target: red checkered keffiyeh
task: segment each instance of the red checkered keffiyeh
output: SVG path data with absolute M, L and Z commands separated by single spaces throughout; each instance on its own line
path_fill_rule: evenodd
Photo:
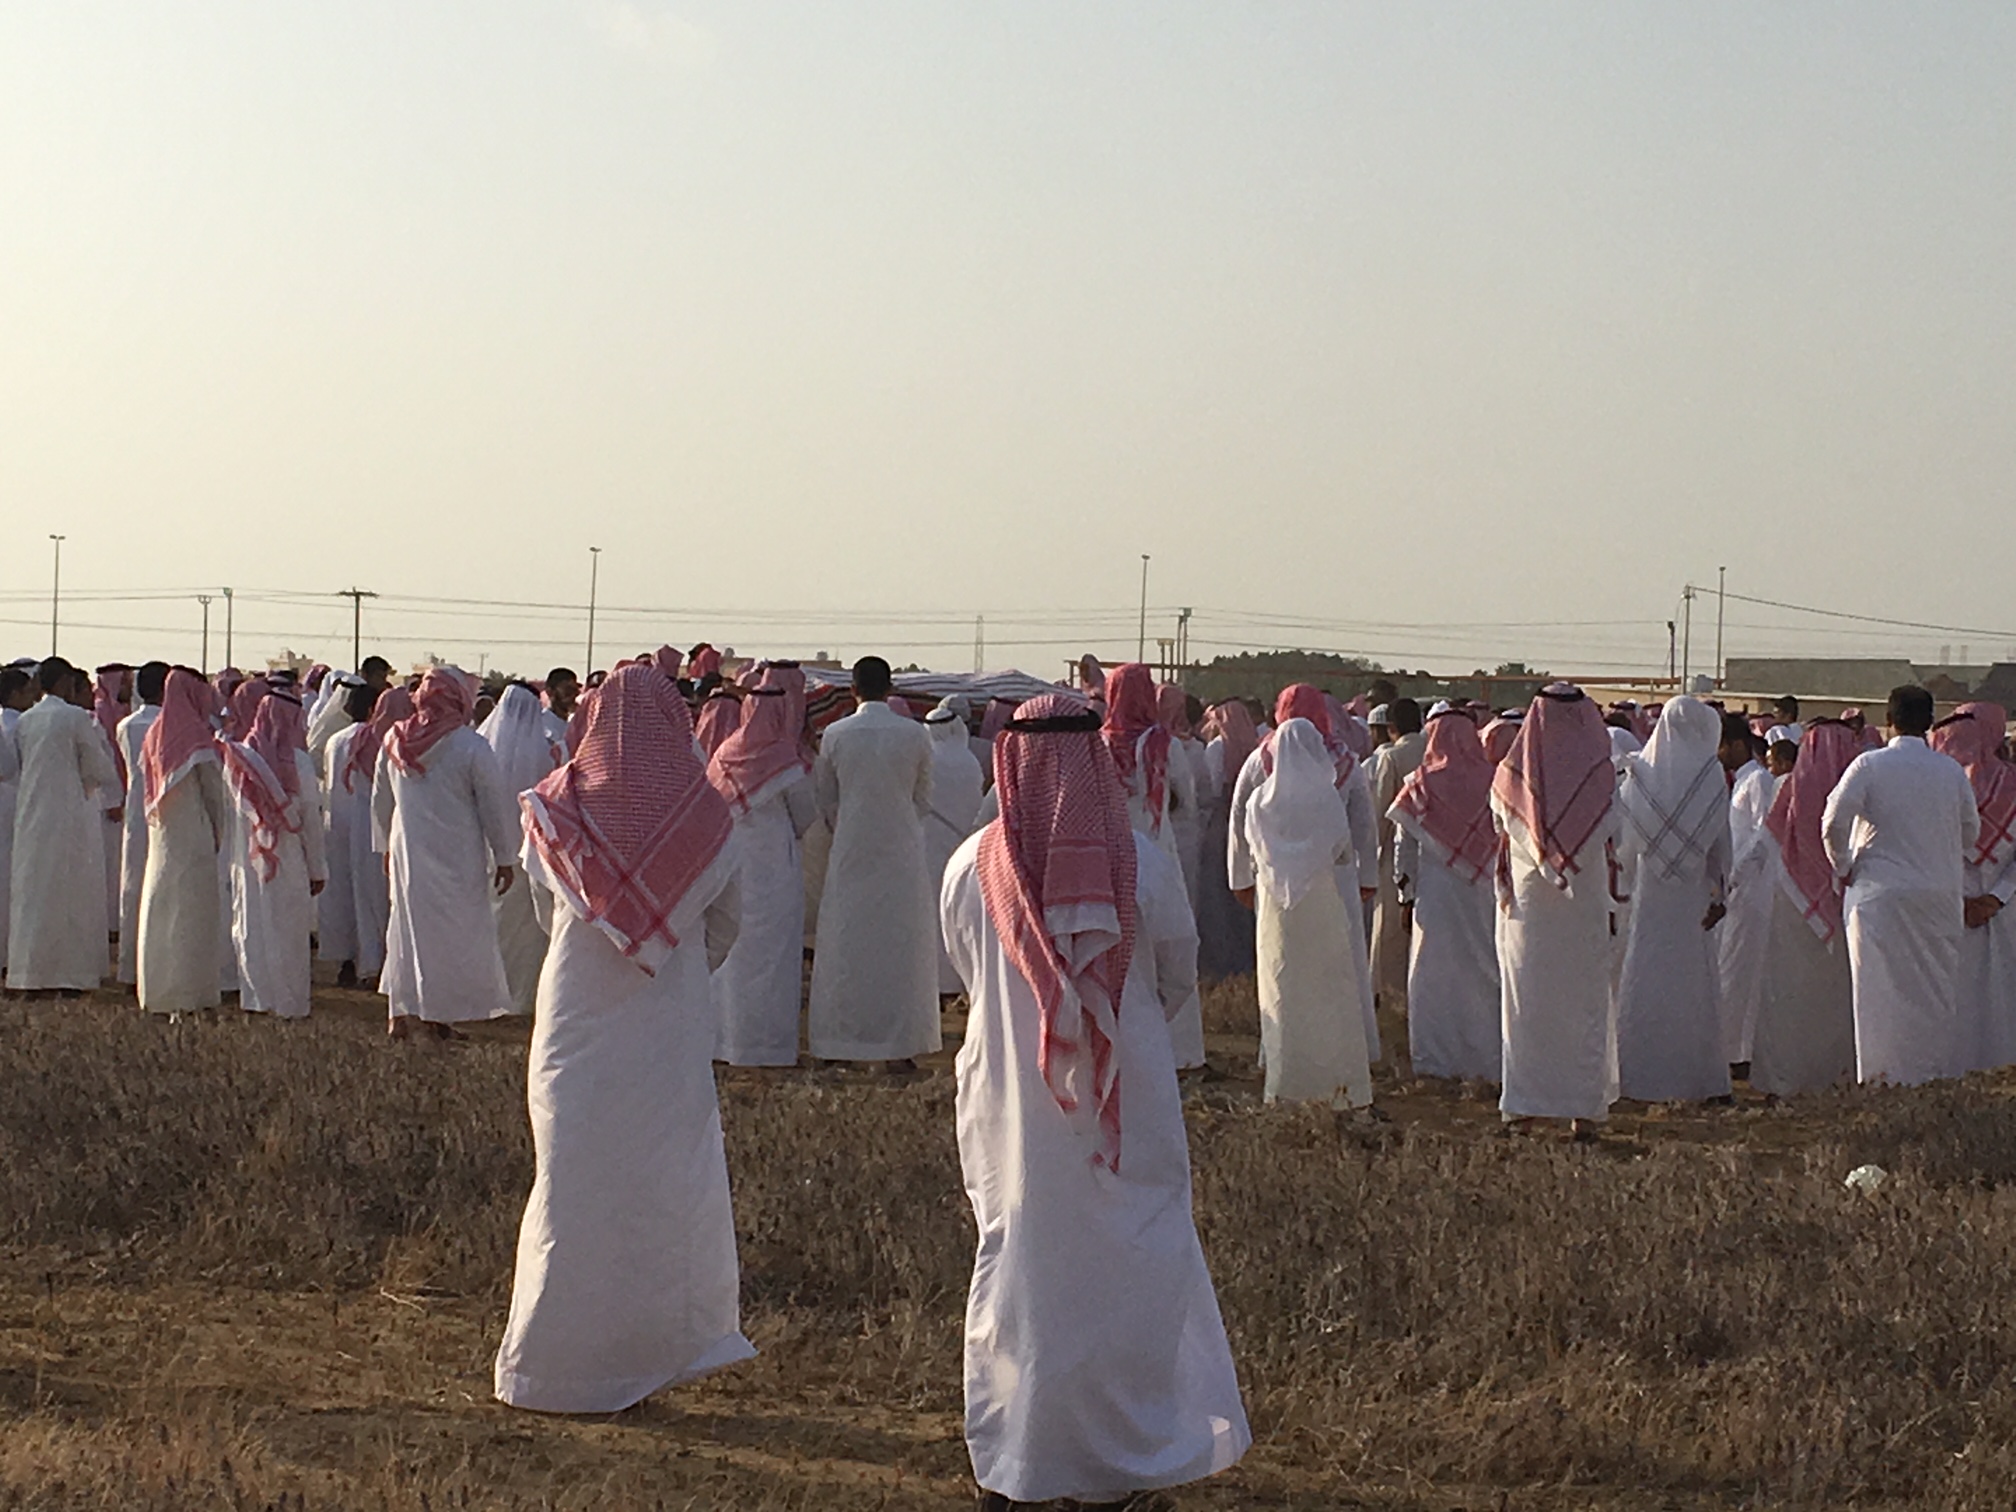
M 415 706 L 411 693 L 402 686 L 386 689 L 377 699 L 370 719 L 352 740 L 342 778 L 345 792 L 355 792 L 355 778 L 360 776 L 367 787 L 373 783 L 378 755 L 384 739 L 394 725 L 412 716 Z
M 282 834 L 301 832 L 301 819 L 289 811 L 289 796 L 273 766 L 252 744 L 224 738 L 218 742 L 225 778 L 234 798 L 250 810 L 251 818 L 248 828 L 248 858 L 267 882 L 276 877 L 279 866 L 278 848 Z M 291 750 L 286 755 L 292 765 Z
M 1779 783 L 1765 826 L 1779 843 L 1787 877 L 1806 922 L 1822 940 L 1831 940 L 1843 923 L 1841 886 L 1824 846 L 1823 819 L 1826 803 L 1848 766 L 1861 752 L 1860 735 L 1846 724 L 1830 720 L 1815 720 L 1805 728 L 1796 765 Z
M 1237 698 L 1212 706 L 1207 717 L 1207 728 L 1215 729 L 1216 736 L 1224 741 L 1224 770 L 1228 781 L 1235 779 L 1259 743 L 1259 735 L 1250 710 Z
M 686 894 L 714 862 L 730 835 L 732 820 L 727 804 L 707 779 L 694 749 L 691 718 L 680 691 L 653 665 L 617 669 L 600 687 L 580 747 L 569 762 L 522 796 L 527 836 L 572 908 L 606 935 L 638 968 L 652 975 L 680 942 L 669 923 Z
M 306 712 L 301 703 L 290 696 L 274 693 L 259 701 L 250 734 L 245 743 L 258 753 L 289 798 L 298 796 L 300 784 L 295 752 L 306 750 Z
M 1524 824 L 1543 869 L 1556 886 L 1566 890 L 1580 867 L 1579 856 L 1613 806 L 1616 782 L 1609 733 L 1597 705 L 1572 684 L 1552 684 L 1535 697 L 1504 760 L 1496 767 L 1492 794 Z
M 1257 748 L 1261 752 L 1263 773 L 1271 776 L 1273 768 L 1272 748 L 1274 731 L 1294 717 L 1306 720 L 1316 728 L 1332 756 L 1337 768 L 1337 784 L 1341 788 L 1358 765 L 1358 756 L 1340 737 L 1333 727 L 1329 706 L 1332 700 L 1312 685 L 1298 683 L 1283 688 L 1277 696 L 1272 729 L 1259 740 Z
M 1472 882 L 1480 878 L 1493 866 L 1499 842 L 1489 803 L 1494 769 L 1470 716 L 1451 710 L 1429 719 L 1422 763 L 1406 780 L 1393 805 L 1407 814 L 1445 849 L 1449 865 Z
M 707 768 L 708 779 L 737 810 L 747 814 L 783 779 L 794 778 L 810 770 L 811 764 L 802 740 L 802 693 L 794 700 L 787 683 L 795 675 L 802 690 L 802 675 L 771 668 L 745 697 L 743 721 L 714 752 Z
M 393 768 L 409 775 L 425 775 L 425 754 L 458 729 L 467 728 L 474 705 L 473 693 L 465 676 L 453 668 L 436 667 L 425 674 L 415 700 L 415 713 L 393 726 L 384 738 L 384 748 Z
M 2009 845 L 2016 840 L 2016 769 L 1999 754 L 2006 733 L 2007 715 L 2002 705 L 1978 701 L 1961 705 L 1954 714 L 1936 724 L 1929 736 L 1930 746 L 1953 757 L 1967 773 L 1975 793 L 1980 819 L 1980 837 L 1970 861 L 1980 867 L 2006 856 Z
M 152 819 L 166 793 L 194 766 L 219 759 L 212 719 L 222 702 L 213 687 L 197 674 L 172 669 L 166 681 L 161 710 L 144 735 L 140 749 L 145 815 Z
M 695 726 L 695 735 L 702 751 L 710 760 L 722 750 L 739 728 L 743 717 L 742 700 L 722 687 L 718 687 L 702 702 Z
M 1062 1111 L 1094 1135 L 1092 1163 L 1117 1172 L 1121 1146 L 1121 1094 L 1116 1053 L 1120 1004 L 1133 952 L 1136 929 L 1136 858 L 1124 787 L 1100 734 L 1096 714 L 1078 697 L 1054 693 L 1024 703 L 994 743 L 994 764 L 1001 815 L 981 833 L 976 869 L 987 914 L 1011 963 L 1032 988 L 1040 1014 L 1039 1072 Z
M 1159 833 L 1165 804 L 1171 735 L 1158 721 L 1157 692 L 1150 669 L 1143 663 L 1127 663 L 1115 669 L 1106 679 L 1105 743 L 1124 784 L 1133 784 L 1137 768 L 1142 774 L 1141 788 L 1152 833 Z

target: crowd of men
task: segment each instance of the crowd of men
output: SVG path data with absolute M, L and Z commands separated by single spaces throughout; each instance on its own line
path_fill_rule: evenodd
M 1224 1469 L 1249 1443 L 1233 1363 L 1191 1219 L 1180 1076 L 1206 1066 L 1199 976 L 1256 975 L 1265 1096 L 1370 1112 L 1382 1025 L 1405 1023 L 1410 1074 L 1492 1082 L 1509 1125 L 1556 1119 L 1591 1138 L 1618 1099 L 1727 1101 L 1735 1079 L 1782 1097 L 1858 1080 L 1915 1083 L 2016 1062 L 2016 786 L 2000 707 L 1970 703 L 1940 721 L 1922 688 L 1890 695 L 1887 743 L 1855 718 L 1801 720 L 1792 700 L 1756 720 L 1693 697 L 1605 710 L 1574 685 L 1549 685 L 1522 711 L 1413 701 L 1382 685 L 1351 703 L 1298 683 L 1267 708 L 1233 699 L 1209 707 L 1139 664 L 1082 667 L 1078 687 L 1030 700 L 908 706 L 879 657 L 855 665 L 851 690 L 812 688 L 795 662 L 760 661 L 730 676 L 706 645 L 485 693 L 452 666 L 395 681 L 388 665 L 211 677 L 158 662 L 86 673 L 57 657 L 0 670 L 0 952 L 11 995 L 76 997 L 115 976 L 150 1014 L 189 1016 L 224 1002 L 287 1019 L 310 1012 L 311 948 L 384 997 L 393 1036 L 454 1038 L 469 1021 L 531 1013 L 529 1103 L 537 1162 L 495 1386 L 503 1401 L 541 1411 L 606 1412 L 744 1357 L 731 1198 L 711 1065 L 787 1066 L 814 1060 L 878 1064 L 900 1078 L 940 1046 L 943 999 L 963 993 L 968 1017 L 957 1061 L 959 1153 L 980 1240 L 967 1316 L 967 1436 L 979 1485 L 992 1501 L 1111 1500 Z

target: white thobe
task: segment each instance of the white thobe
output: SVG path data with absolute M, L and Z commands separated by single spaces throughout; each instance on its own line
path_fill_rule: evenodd
M 1170 759 L 1172 768 L 1179 763 L 1186 769 L 1180 787 L 1172 776 L 1172 785 L 1180 800 L 1172 809 L 1170 819 L 1193 917 L 1198 915 L 1201 905 L 1201 883 L 1206 822 L 1211 798 L 1205 761 L 1206 746 L 1191 736 L 1172 739 Z
M 1223 737 L 1215 737 L 1205 748 L 1200 771 L 1200 805 L 1204 808 L 1202 864 L 1198 881 L 1199 902 L 1197 920 L 1200 938 L 1200 974 L 1220 978 L 1250 973 L 1255 967 L 1254 915 L 1235 900 L 1228 884 L 1225 860 L 1229 850 L 1228 829 L 1233 783 L 1238 773 L 1225 771 L 1226 749 Z
M 931 742 L 921 726 L 874 700 L 826 729 L 814 774 L 819 805 L 834 834 L 819 908 L 808 1014 L 809 1052 L 821 1060 L 870 1061 L 901 1060 L 936 1051 L 942 1044 L 938 1006 L 935 921 L 923 826 L 931 806 Z
M 1957 996 L 1963 918 L 1964 858 L 1978 840 L 1979 816 L 1971 785 L 1958 763 L 1914 736 L 1897 736 L 1885 748 L 1864 752 L 1852 761 L 1826 804 L 1823 820 L 1824 845 L 1837 873 L 1847 880 L 1844 909 L 1854 991 L 1858 1079 L 1909 1085 L 1965 1073 L 1974 1036 L 1960 1023 Z
M 972 833 L 984 791 L 978 762 L 971 756 L 969 737 L 951 741 L 934 738 L 932 749 L 933 768 L 930 812 L 925 821 L 925 842 L 928 871 L 935 887 L 942 880 L 946 865 L 960 844 Z M 942 996 L 962 991 L 960 979 L 941 940 L 938 952 L 938 990 Z
M 966 1438 L 977 1482 L 1019 1503 L 1071 1497 L 1091 1504 L 1207 1476 L 1232 1465 L 1251 1443 L 1233 1363 L 1194 1222 L 1182 1103 L 1166 1021 L 1195 988 L 1195 936 L 1177 867 L 1151 841 L 1137 835 L 1137 938 L 1118 1013 L 1122 1132 L 1117 1172 L 1091 1165 L 1092 1142 L 1059 1108 L 1039 1070 L 1040 1015 L 1033 991 L 1004 951 L 988 916 L 977 876 L 978 835 L 961 846 L 948 867 L 941 898 L 943 932 L 973 1004 L 957 1060 L 957 1129 L 963 1177 L 980 1235 L 965 1324 Z
M 1376 1000 L 1393 1010 L 1405 1009 L 1410 969 L 1410 948 L 1397 881 L 1397 850 L 1399 830 L 1388 814 L 1408 776 L 1419 767 L 1425 755 L 1426 735 L 1415 731 L 1380 748 L 1372 758 L 1372 798 L 1378 833 L 1378 876 L 1371 942 L 1372 982 Z
M 1171 738 L 1160 815 L 1150 811 L 1145 769 L 1138 758 L 1134 772 L 1124 781 L 1130 821 L 1136 832 L 1147 836 L 1182 870 L 1180 840 L 1174 817 L 1179 811 L 1194 811 L 1196 801 L 1193 774 L 1177 742 Z M 1195 992 L 1171 1020 L 1170 1032 L 1179 1069 L 1192 1069 L 1206 1064 L 1202 1019 L 1201 992 Z M 1137 756 L 1149 737 L 1145 733 L 1137 744 Z M 1185 896 L 1188 900 L 1186 875 Z
M 1776 890 L 1766 875 L 1766 854 L 1758 848 L 1776 789 L 1776 781 L 1765 767 L 1753 760 L 1738 771 L 1731 793 L 1731 855 L 1726 897 L 1727 914 L 1716 930 L 1723 1057 L 1733 1066 L 1753 1059 L 1755 1023 L 1760 1009 Z
M 1354 964 L 1354 978 L 1359 985 L 1368 1060 L 1376 1065 L 1382 1056 L 1370 971 L 1369 951 L 1359 901 L 1364 890 L 1377 887 L 1377 829 L 1364 763 L 1359 762 L 1341 785 L 1351 832 L 1351 859 L 1337 870 L 1338 889 L 1358 925 L 1348 931 Z M 1246 813 L 1256 791 L 1268 776 L 1260 750 L 1255 749 L 1236 778 L 1228 814 L 1227 869 L 1229 887 L 1235 892 L 1256 886 L 1255 863 L 1248 839 Z M 1257 921 L 1256 917 L 1256 972 L 1278 971 L 1279 966 L 1257 958 Z
M 1414 904 L 1407 1000 L 1408 1041 L 1412 1072 L 1416 1076 L 1500 1082 L 1502 1074 L 1501 988 L 1496 939 L 1496 894 L 1490 870 L 1473 880 L 1450 864 L 1449 851 L 1404 810 L 1391 811 L 1398 831 L 1394 859 L 1401 901 Z
M 121 860 L 125 839 L 124 802 L 127 782 L 120 779 L 121 766 L 114 735 L 106 734 L 99 724 L 100 734 L 114 767 L 115 779 L 111 786 L 98 792 L 96 798 L 101 807 L 102 826 L 100 834 L 104 849 L 103 883 L 105 891 L 104 914 L 109 934 L 119 932 L 122 917 L 121 894 L 122 883 Z M 116 818 L 114 810 L 121 810 Z
M 1703 852 L 1690 851 L 1675 873 L 1643 849 L 1639 829 L 1630 823 L 1620 826 L 1620 849 L 1631 858 L 1633 881 L 1625 958 L 1617 991 L 1619 1095 L 1639 1101 L 1706 1101 L 1730 1095 L 1729 1063 L 1724 1053 L 1719 996 L 1719 954 L 1713 930 L 1702 927 L 1711 905 L 1722 901 L 1729 854 L 1729 832 L 1721 772 L 1711 773 L 1721 816 L 1714 822 Z
M 140 751 L 147 731 L 160 715 L 160 705 L 143 704 L 118 724 L 115 739 L 127 771 L 119 866 L 120 884 L 118 922 L 119 940 L 116 975 L 119 982 L 129 986 L 137 983 L 137 943 L 139 900 L 146 864 L 149 828 L 144 812 L 144 772 Z
M 1779 842 L 1767 829 L 1758 843 L 1757 877 L 1771 890 L 1772 914 L 1752 1055 L 1750 1086 L 1757 1091 L 1782 1097 L 1824 1090 L 1854 1081 L 1856 1061 L 1852 983 L 1846 942 L 1840 930 L 1825 938 L 1805 918 L 1806 900 L 1798 895 L 1785 871 Z
M 686 893 L 668 923 L 680 942 L 648 976 L 559 893 L 535 848 L 526 845 L 519 886 L 531 886 L 552 933 L 541 975 L 528 1063 L 528 1100 L 537 1173 L 519 1232 L 511 1305 L 493 1376 L 498 1398 L 516 1407 L 558 1413 L 617 1413 L 658 1390 L 754 1356 L 739 1327 L 738 1268 L 730 1191 L 712 1067 L 714 1021 L 709 1002 L 708 969 L 734 938 L 733 840 Z
M 1500 903 L 1496 932 L 1501 972 L 1502 1113 L 1506 1118 L 1535 1117 L 1603 1120 L 1617 1092 L 1615 1020 L 1609 975 L 1611 898 L 1606 848 L 1618 831 L 1614 805 L 1582 848 L 1567 888 L 1559 887 L 1541 864 L 1525 823 L 1493 797 L 1494 816 L 1505 837 L 1510 878 Z
M 0 972 L 6 968 L 11 904 L 11 882 L 14 827 L 20 778 L 20 759 L 14 731 L 20 711 L 0 708 Z
M 230 921 L 220 919 L 220 896 L 217 881 L 220 850 L 230 843 L 231 804 L 218 761 L 206 760 L 194 765 L 168 789 L 152 817 L 136 925 L 136 981 L 140 1007 L 154 1013 L 176 1013 L 217 1007 L 222 986 L 218 943 Z
M 345 787 L 345 775 L 356 739 L 366 727 L 353 724 L 337 732 L 325 750 L 327 830 L 325 852 L 330 880 L 319 900 L 321 927 L 318 952 L 326 959 L 352 961 L 360 982 L 375 981 L 383 969 L 389 910 L 389 881 L 383 858 L 373 850 L 371 803 L 373 775 L 356 774 Z
M 286 803 L 286 822 L 295 828 L 282 830 L 275 838 L 276 868 L 271 878 L 251 858 L 249 848 L 255 813 L 234 795 L 228 845 L 236 875 L 233 937 L 239 965 L 241 1008 L 285 1018 L 307 1017 L 311 1006 L 311 938 L 316 914 L 310 884 L 327 882 L 324 837 L 314 796 L 318 791 L 313 759 L 304 749 L 293 752 L 300 791 Z
M 424 774 L 399 772 L 381 746 L 372 791 L 373 848 L 390 857 L 390 901 L 386 959 L 380 981 L 392 1017 L 418 1017 L 430 1023 L 456 1023 L 507 1015 L 512 1009 L 491 905 L 493 869 L 513 864 L 519 831 L 513 805 L 488 742 L 471 727 L 453 731 L 426 753 Z
M 12 990 L 96 990 L 108 966 L 104 839 L 106 793 L 117 803 L 118 781 L 109 744 L 93 715 L 58 698 L 47 695 L 17 721 L 16 736 L 21 769 L 14 832 L 7 983 Z
M 800 839 L 816 818 L 816 801 L 809 776 L 798 771 L 758 792 L 750 809 L 734 815 L 739 860 L 740 924 L 733 948 L 712 979 L 712 996 L 719 1027 L 715 1058 L 737 1066 L 793 1066 L 799 1058 L 801 1006 L 804 994 L 804 886 Z
M 1985 858 L 1976 859 L 1975 849 L 1970 848 L 1964 876 L 1965 897 L 1995 896 L 2003 908 L 1985 924 L 1963 930 L 1958 981 L 1958 1002 L 1962 1025 L 1971 1025 L 1969 1069 L 1996 1069 L 2016 1062 L 2016 911 L 2010 907 L 2016 896 L 2016 837 L 2001 837 Z
M 1374 1100 L 1363 1014 L 1362 956 L 1350 944 L 1362 935 L 1357 922 L 1363 916 L 1355 886 L 1347 898 L 1332 881 L 1284 906 L 1264 885 L 1255 888 L 1257 975 L 1265 1101 L 1323 1100 L 1338 1108 L 1364 1108 Z M 1338 868 L 1354 873 L 1348 842 L 1337 858 Z

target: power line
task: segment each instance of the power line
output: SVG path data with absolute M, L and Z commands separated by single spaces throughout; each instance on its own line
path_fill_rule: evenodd
M 1727 597 L 1732 600 L 1789 611 L 1889 627 L 1981 636 L 1994 640 L 2016 639 L 2015 630 L 1935 624 L 1820 608 L 1728 592 Z

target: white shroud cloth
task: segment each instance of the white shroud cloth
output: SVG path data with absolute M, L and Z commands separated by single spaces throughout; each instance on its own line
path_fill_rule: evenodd
M 1246 836 L 1255 867 L 1259 997 L 1266 1100 L 1323 1100 L 1344 1108 L 1370 1105 L 1372 1092 L 1363 1010 L 1362 952 L 1352 948 L 1362 914 L 1355 885 L 1348 900 L 1337 883 L 1340 872 L 1355 876 L 1350 817 L 1336 783 L 1335 761 L 1312 723 L 1291 718 L 1276 731 L 1274 771 L 1259 785 L 1245 811 Z
M 809 1052 L 818 1059 L 852 1061 L 903 1060 L 941 1048 L 932 885 L 924 839 L 924 822 L 931 809 L 932 744 L 920 725 L 872 700 L 825 730 L 814 776 L 819 807 L 834 833 L 819 906 L 808 1014 Z
M 313 761 L 305 749 L 291 752 L 296 764 L 298 793 L 286 801 L 286 820 L 299 829 L 281 831 L 275 838 L 277 867 L 270 879 L 250 856 L 249 847 L 256 814 L 246 802 L 233 793 L 227 846 L 235 873 L 233 939 L 239 967 L 240 1007 L 289 1019 L 309 1016 L 311 1004 L 311 938 L 316 914 L 310 884 L 327 880 L 324 839 L 317 813 L 305 810 L 307 797 L 319 791 Z
M 110 746 L 92 713 L 47 695 L 20 717 L 15 730 L 21 769 L 14 834 L 8 953 L 8 987 L 14 991 L 48 989 L 95 990 L 108 966 L 105 864 L 106 795 L 117 805 L 119 786 Z
M 119 894 L 117 980 L 130 987 L 137 982 L 137 945 L 139 898 L 146 865 L 148 826 L 144 811 L 144 773 L 139 753 L 147 730 L 160 715 L 160 706 L 144 704 L 119 722 L 115 738 L 128 775 L 124 805 L 119 862 L 120 890 Z
M 941 883 L 948 860 L 974 829 L 983 794 L 983 777 L 963 721 L 956 718 L 925 722 L 932 741 L 931 810 L 924 823 L 928 870 L 934 887 Z M 962 991 L 958 975 L 941 941 L 939 949 L 938 988 L 942 996 Z
M 522 858 L 539 913 L 550 919 L 551 944 L 542 970 L 529 1057 L 527 1090 L 537 1172 L 520 1230 L 510 1312 L 495 1366 L 495 1394 L 508 1405 L 553 1413 L 619 1412 L 661 1388 L 754 1356 L 739 1326 L 736 1238 L 711 1058 L 715 1033 L 707 969 L 734 937 L 733 840 L 685 894 L 668 924 L 681 941 L 649 976 L 570 905 L 529 843 Z
M 1769 852 L 1759 848 L 1777 783 L 1765 767 L 1752 761 L 1738 771 L 1731 793 L 1731 855 L 1726 900 L 1728 914 L 1717 929 L 1723 1058 L 1733 1065 L 1752 1060 L 1755 1028 L 1761 1004 L 1777 887 L 1767 878 Z
M 1501 988 L 1496 938 L 1496 894 L 1490 871 L 1474 878 L 1452 865 L 1449 850 L 1402 807 L 1390 809 L 1399 833 L 1395 849 L 1395 871 L 1408 879 L 1414 910 L 1407 1003 L 1409 1056 L 1414 1076 L 1500 1081 L 1502 1075 Z
M 1231 1355 L 1192 1216 L 1188 1150 L 1167 1020 L 1194 989 L 1196 941 L 1179 870 L 1151 840 L 1137 835 L 1137 930 L 1119 1013 L 1117 1052 L 1124 1121 L 1117 1173 L 1092 1164 L 1093 1141 L 1071 1124 L 1039 1070 L 1040 1015 L 1036 997 L 1001 945 L 981 896 L 978 835 L 960 847 L 947 869 L 941 899 L 943 933 L 973 1003 L 957 1062 L 957 1123 L 962 1172 L 980 1236 L 965 1325 L 966 1435 L 978 1484 L 1018 1502 L 1118 1500 L 1130 1492 L 1192 1481 L 1230 1467 L 1251 1443 Z
M 1506 841 L 1509 878 L 1496 923 L 1501 971 L 1502 1115 L 1603 1120 L 1617 1092 L 1616 1043 L 1608 969 L 1611 903 L 1604 849 L 1616 834 L 1617 815 L 1613 804 L 1578 853 L 1580 864 L 1565 889 L 1558 887 L 1541 861 L 1524 822 L 1494 793 L 1492 809 Z
M 564 762 L 564 743 L 556 745 L 551 736 L 546 711 L 531 688 L 516 683 L 509 687 L 478 731 L 494 750 L 505 790 L 515 799 Z M 529 890 L 516 885 L 492 899 L 500 949 L 514 1012 L 521 1015 L 532 1012 L 548 940 L 535 916 Z
M 512 1011 L 492 906 L 492 868 L 513 864 L 518 831 L 512 794 L 507 793 L 491 747 L 473 728 L 456 729 L 425 754 L 425 773 L 401 773 L 381 747 L 372 792 L 373 849 L 390 856 L 390 903 L 386 960 L 380 983 L 392 1017 L 415 1016 L 432 1023 L 453 1023 L 498 1017 Z
M 1730 853 L 1729 792 L 1718 752 L 1721 730 L 1720 712 L 1694 698 L 1683 696 L 1668 701 L 1643 752 L 1625 755 L 1616 804 L 1619 821 L 1619 854 L 1633 875 L 1627 946 L 1618 991 L 1617 1030 L 1620 1095 L 1640 1101 L 1703 1101 L 1730 1095 L 1729 1064 L 1723 1052 L 1717 940 L 1703 920 L 1723 898 Z
M 1859 1081 L 1909 1085 L 1964 1074 L 1972 1044 L 1961 1030 L 1957 1000 L 1964 894 L 1964 859 L 1979 837 L 1979 811 L 1966 773 L 1953 758 L 1932 750 L 1920 737 L 1897 736 L 1885 748 L 1857 755 L 1828 800 L 1823 819 L 1824 845 L 1838 875 L 1847 879 L 1844 913 L 1852 968 Z
M 152 818 L 137 921 L 136 977 L 140 1007 L 154 1013 L 175 1013 L 216 1007 L 220 1001 L 222 953 L 217 945 L 229 922 L 221 917 L 218 860 L 232 833 L 231 803 L 217 760 L 196 762 L 162 797 Z
M 804 994 L 804 878 L 800 839 L 817 817 L 810 777 L 796 768 L 758 794 L 748 811 L 735 813 L 736 848 L 740 857 L 740 925 L 733 948 L 711 982 L 719 1028 L 715 1058 L 737 1066 L 791 1066 L 799 1060 L 801 1006 Z

